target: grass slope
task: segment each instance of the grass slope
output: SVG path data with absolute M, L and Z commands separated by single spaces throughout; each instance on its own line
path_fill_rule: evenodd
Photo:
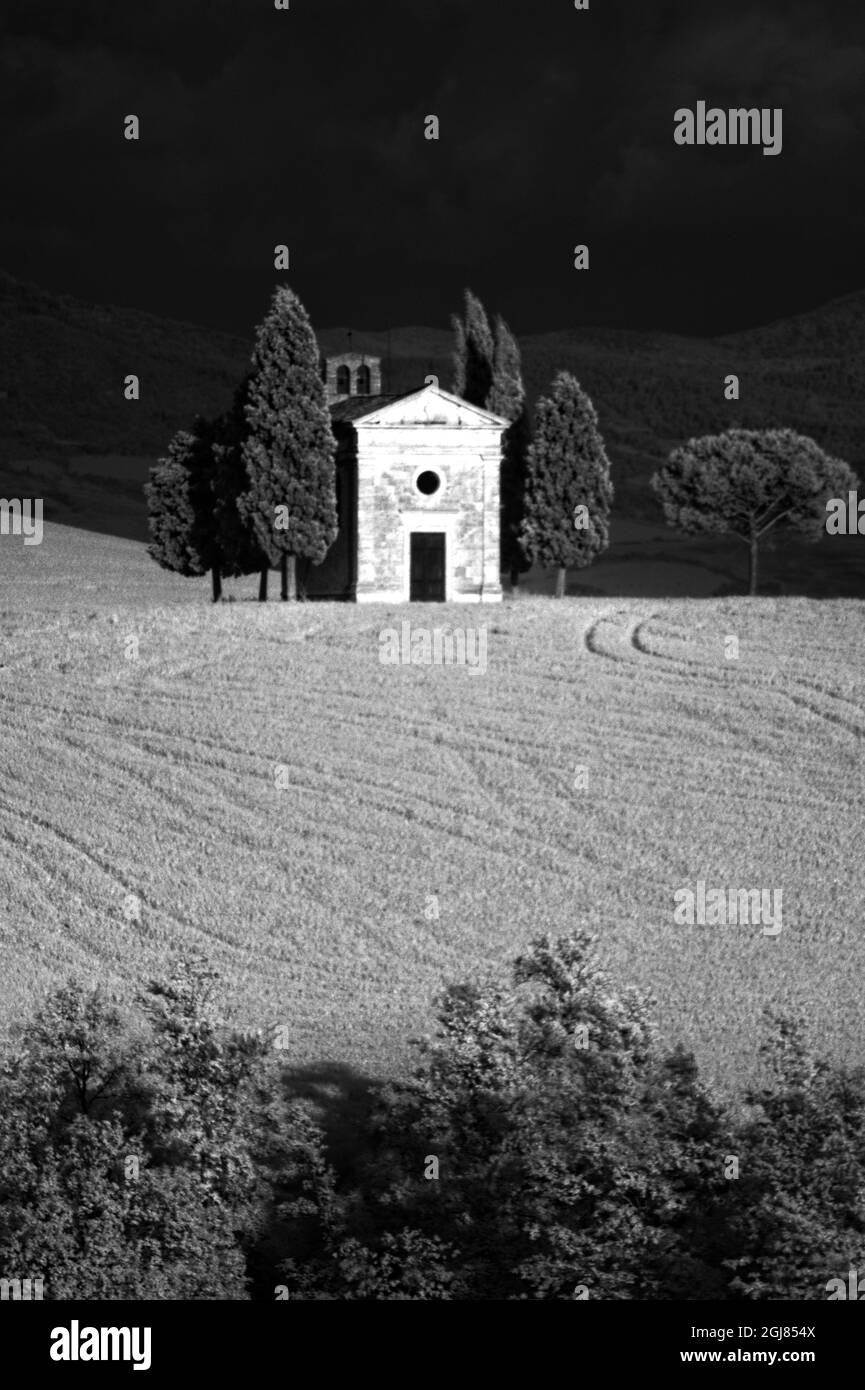
M 864 1061 L 859 996 L 865 961 L 861 911 L 862 736 L 865 726 L 861 603 L 758 600 L 624 602 L 581 597 L 557 604 L 535 597 L 485 610 L 206 602 L 207 583 L 163 575 L 138 546 L 51 527 L 41 550 L 5 549 L 0 663 L 0 809 L 5 838 L 0 882 L 1 1016 L 20 1019 L 44 987 L 75 972 L 127 992 L 185 945 L 198 945 L 223 973 L 220 1008 L 243 1026 L 286 1025 L 297 1066 L 342 1065 L 368 1075 L 403 1065 L 407 1039 L 429 1027 L 431 995 L 442 982 L 498 969 L 537 932 L 592 927 L 615 976 L 656 992 L 664 1035 L 693 1046 L 709 1074 L 730 1088 L 752 1073 L 760 1012 L 766 1004 L 802 1007 L 827 1052 Z M 711 886 L 783 889 L 784 930 L 774 939 L 754 928 L 674 926 L 673 892 L 702 878 Z M 487 624 L 488 670 L 381 665 L 378 633 L 410 617 L 413 626 Z M 123 903 L 130 892 L 141 899 L 141 922 L 124 920 Z M 739 637 L 740 660 L 725 661 L 724 638 Z M 578 763 L 590 770 L 587 790 L 573 787 Z M 288 768 L 288 789 L 275 787 L 276 766 Z M 139 640 L 137 660 L 125 657 L 131 636 Z

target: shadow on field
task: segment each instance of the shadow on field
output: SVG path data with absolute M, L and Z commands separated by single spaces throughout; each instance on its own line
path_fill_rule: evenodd
M 568 571 L 568 597 L 662 599 L 737 597 L 747 593 L 747 547 L 731 536 L 685 535 L 666 526 L 658 510 L 646 504 L 638 513 L 612 515 L 610 548 L 586 569 Z M 42 497 L 44 520 L 83 531 L 84 548 L 92 551 L 94 575 L 100 575 L 100 537 L 114 537 L 141 543 L 140 555 L 132 560 L 126 582 L 127 593 L 136 577 L 158 572 L 145 550 L 149 534 L 143 487 L 154 459 L 149 457 L 79 455 L 0 462 L 0 496 Z M 794 534 L 771 532 L 760 545 L 760 596 L 765 597 L 793 595 L 812 598 L 865 598 L 865 543 L 860 535 L 825 537 L 817 544 L 809 544 Z M 522 575 L 515 591 L 504 574 L 504 590 L 508 598 L 551 596 L 555 586 L 555 571 L 535 568 Z M 257 574 L 236 582 L 235 596 L 257 602 Z M 278 577 L 272 571 L 269 601 L 278 600 Z
M 284 1069 L 283 1080 L 287 1099 L 300 1099 L 312 1103 L 317 1120 L 325 1135 L 328 1157 L 341 1183 L 352 1184 L 369 1153 L 366 1149 L 368 1138 L 367 1118 L 375 1089 L 382 1081 L 362 1074 L 344 1063 L 324 1062 L 319 1064 Z
M 302 1101 L 310 1108 L 325 1137 L 326 1157 L 336 1175 L 337 1189 L 345 1193 L 356 1191 L 362 1186 L 362 1175 L 372 1158 L 367 1119 L 377 1082 L 343 1063 L 325 1062 L 319 1064 L 286 1068 L 281 1072 L 285 1101 Z M 321 1252 L 316 1220 L 311 1216 L 305 1219 L 295 1217 L 287 1223 L 280 1218 L 272 1219 L 246 1256 L 251 1295 L 255 1301 L 273 1301 L 274 1282 L 282 1279 L 282 1261 L 288 1258 L 302 1267 L 306 1260 L 318 1258 Z M 373 1228 L 362 1210 L 354 1212 L 353 1234 L 370 1234 Z

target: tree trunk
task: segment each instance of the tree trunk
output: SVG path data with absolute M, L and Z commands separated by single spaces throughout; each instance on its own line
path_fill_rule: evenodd
M 297 600 L 296 563 L 296 557 L 292 554 L 283 553 L 281 557 L 281 600 Z
M 216 565 L 212 567 L 212 601 L 215 603 L 221 599 L 222 593 L 222 581 L 220 568 Z
M 555 596 L 557 599 L 565 596 L 566 582 L 566 568 L 563 566 L 558 566 L 556 574 L 556 579 Z
M 297 600 L 303 603 L 307 598 L 307 587 L 308 579 L 311 567 L 311 562 L 307 556 L 298 562 L 297 571 Z
M 268 576 L 269 566 L 265 564 L 260 571 L 260 578 L 258 598 L 260 602 L 267 602 Z
M 758 537 L 752 534 L 750 538 L 749 571 L 749 595 L 754 597 L 757 593 L 758 561 Z

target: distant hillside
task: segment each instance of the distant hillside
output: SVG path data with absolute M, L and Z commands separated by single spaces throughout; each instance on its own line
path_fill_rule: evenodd
M 618 507 L 631 515 L 658 514 L 647 480 L 672 447 L 690 437 L 736 424 L 756 428 L 784 424 L 806 432 L 865 476 L 865 293 L 860 291 L 809 313 L 764 327 L 714 339 L 594 328 L 520 337 L 525 379 L 530 402 L 546 391 L 557 370 L 573 371 L 594 401 L 614 465 Z M 439 374 L 445 387 L 450 383 L 450 332 L 412 328 L 391 333 L 392 390 L 419 387 L 428 371 Z M 354 348 L 386 356 L 388 335 L 353 333 Z M 320 340 L 329 352 L 344 347 L 347 333 L 342 329 L 319 333 Z M 740 402 L 724 400 L 724 380 L 731 373 L 740 376 Z
M 10 448 L 23 455 L 57 452 L 143 454 L 160 451 L 177 428 L 196 413 L 218 412 L 230 402 L 232 390 L 249 356 L 249 346 L 240 338 L 126 309 L 86 303 L 67 296 L 57 296 L 0 273 L 0 440 L 7 455 Z M 123 381 L 129 372 L 140 376 L 141 398 L 137 403 L 124 400 Z
M 530 401 L 546 390 L 558 369 L 573 371 L 595 401 L 613 462 L 619 510 L 633 516 L 658 514 L 647 486 L 650 474 L 670 448 L 687 437 L 738 423 L 746 426 L 791 425 L 810 435 L 865 473 L 865 291 L 840 299 L 812 312 L 750 331 L 704 340 L 666 334 L 587 328 L 521 337 L 525 375 Z M 0 272 L 0 463 L 24 459 L 33 462 L 75 459 L 75 471 L 82 473 L 82 455 L 122 455 L 145 459 L 161 452 L 174 431 L 198 414 L 213 414 L 224 408 L 248 362 L 251 341 L 130 310 L 90 304 L 49 293 Z M 444 326 L 352 333 L 353 348 L 382 356 L 386 390 L 418 389 L 429 372 L 451 385 L 451 332 Z M 322 350 L 332 353 L 348 346 L 345 327 L 318 330 Z M 139 374 L 143 394 L 137 404 L 123 400 L 122 382 L 128 372 Z M 728 372 L 740 375 L 742 399 L 738 404 L 724 401 L 723 383 Z M 105 490 L 104 467 L 93 464 Z M 140 462 L 130 476 L 141 476 Z

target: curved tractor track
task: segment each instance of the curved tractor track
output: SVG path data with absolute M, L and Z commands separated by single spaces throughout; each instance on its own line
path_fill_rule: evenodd
M 684 675 L 700 680 L 727 685 L 732 677 L 747 684 L 753 691 L 781 698 L 813 717 L 821 719 L 861 738 L 865 735 L 865 706 L 853 697 L 827 690 L 814 681 L 774 667 L 763 672 L 735 663 L 724 662 L 722 651 L 723 634 L 719 632 L 717 653 L 698 644 L 688 630 L 670 626 L 668 621 L 656 612 L 633 613 L 625 608 L 600 614 L 588 624 L 583 634 L 585 648 L 590 654 L 637 668 L 640 658 L 649 657 L 663 671 L 679 679 Z M 685 648 L 685 654 L 670 652 L 663 643 L 672 641 Z

